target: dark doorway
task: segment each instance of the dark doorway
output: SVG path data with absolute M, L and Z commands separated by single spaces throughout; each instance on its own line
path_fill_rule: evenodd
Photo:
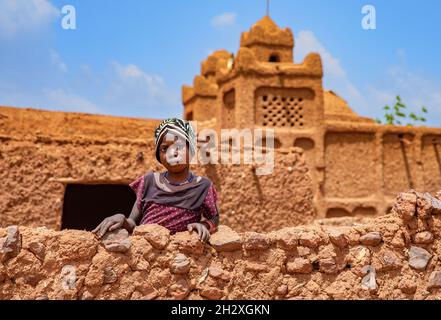
M 135 202 L 136 196 L 132 189 L 126 185 L 95 185 L 67 184 L 65 194 L 63 208 L 62 229 L 74 229 L 91 231 L 105 218 L 114 214 L 121 213 L 128 217 Z

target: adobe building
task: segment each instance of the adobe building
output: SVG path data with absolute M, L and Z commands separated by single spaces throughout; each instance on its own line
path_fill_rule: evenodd
M 295 64 L 293 55 L 294 39 L 291 29 L 281 29 L 267 16 L 242 35 L 240 48 L 236 55 L 223 51 L 214 52 L 202 64 L 201 75 L 196 76 L 192 87 L 183 87 L 184 116 L 190 120 L 197 120 L 201 127 L 222 128 L 274 128 L 276 133 L 275 167 L 272 175 L 258 176 L 251 164 L 195 166 L 194 171 L 210 178 L 219 192 L 222 223 L 238 231 L 270 231 L 290 226 L 308 224 L 317 219 L 333 217 L 369 217 L 384 214 L 390 207 L 397 194 L 411 188 L 434 193 L 441 189 L 441 129 L 382 126 L 355 114 L 342 98 L 322 87 L 323 70 L 320 55 L 310 53 L 301 64 Z M 154 157 L 153 130 L 161 120 L 142 119 L 5 107 L 0 107 L 0 228 L 10 225 L 43 226 L 53 229 L 92 229 L 106 216 L 121 212 L 128 215 L 134 201 L 134 194 L 127 185 L 148 170 L 163 170 Z
M 349 216 L 373 216 L 387 212 L 391 207 L 397 193 L 410 189 L 416 189 L 428 192 L 435 192 L 441 189 L 441 129 L 436 128 L 378 125 L 372 119 L 361 117 L 352 111 L 346 102 L 334 92 L 323 90 L 323 70 L 320 55 L 311 53 L 299 64 L 294 63 L 293 50 L 295 41 L 291 29 L 280 29 L 270 17 L 266 16 L 241 35 L 240 48 L 236 55 L 223 50 L 215 52 L 202 62 L 200 75 L 196 76 L 192 87 L 183 86 L 183 99 L 185 117 L 190 120 L 204 121 L 214 128 L 273 128 L 276 133 L 275 147 L 281 150 L 297 146 L 304 150 L 313 181 L 314 203 L 319 218 Z M 294 182 L 290 188 L 297 188 Z

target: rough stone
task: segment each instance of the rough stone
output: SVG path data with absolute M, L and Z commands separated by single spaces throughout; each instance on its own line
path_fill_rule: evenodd
M 371 247 L 377 246 L 381 243 L 382 239 L 382 237 L 381 233 L 377 232 L 371 232 L 367 234 L 360 237 L 360 243 L 366 246 L 373 246 Z
M 433 271 L 429 277 L 428 284 L 428 289 L 441 288 L 441 271 Z
M 270 243 L 269 244 L 269 240 L 265 235 L 253 232 L 245 232 L 243 236 L 243 246 L 245 250 L 263 250 L 268 248 Z
M 174 258 L 171 263 L 171 264 L 170 268 L 172 273 L 179 274 L 185 274 L 189 272 L 190 268 L 190 261 L 188 257 L 183 254 L 179 253 L 174 257 Z
M 149 270 L 150 266 L 149 262 L 147 261 L 142 257 L 136 257 L 132 262 L 132 264 L 131 265 L 133 270 L 140 271 L 145 271 Z
M 276 240 L 279 245 L 283 248 L 287 250 L 291 250 L 295 249 L 298 245 L 298 231 L 292 228 L 284 228 L 284 229 L 277 231 L 275 235 Z
M 136 236 L 141 236 L 147 239 L 148 242 L 156 249 L 161 250 L 166 247 L 170 240 L 170 232 L 168 229 L 156 224 L 147 224 L 145 225 L 141 225 L 134 228 L 133 235 Z
M 434 238 L 433 234 L 431 232 L 427 231 L 423 231 L 416 234 L 415 234 L 414 238 L 414 242 L 417 244 L 429 244 L 433 242 Z
M 425 270 L 426 267 L 430 260 L 432 256 L 429 252 L 422 248 L 421 248 L 413 246 L 409 249 L 408 253 L 409 257 L 409 265 L 413 268 L 420 271 Z
M 267 272 L 269 268 L 266 264 L 261 263 L 247 262 L 245 265 L 245 270 L 249 271 L 258 272 Z
M 158 292 L 155 290 L 154 289 L 151 293 L 147 294 L 142 297 L 142 300 L 153 300 L 158 296 Z
M 45 247 L 42 243 L 37 241 L 34 241 L 29 244 L 29 250 L 40 260 L 44 260 L 45 254 Z
M 126 252 L 130 249 L 131 245 L 131 241 L 129 237 L 128 231 L 124 229 L 119 229 L 114 231 L 106 233 L 102 239 L 102 242 L 107 250 L 111 252 L 125 253 Z
M 188 283 L 187 280 L 183 279 L 179 279 L 178 281 L 170 286 L 168 291 L 170 296 L 171 296 L 175 299 L 180 300 L 185 298 L 190 292 L 190 288 Z
M 130 248 L 131 244 L 131 240 L 130 239 L 126 239 L 119 242 L 105 243 L 105 247 L 108 251 L 112 252 L 123 253 L 127 252 Z
M 277 294 L 280 296 L 285 296 L 287 294 L 288 290 L 288 286 L 284 284 L 283 284 L 279 286 L 278 286 L 276 290 Z
M 173 243 L 177 246 L 179 250 L 185 253 L 190 254 L 201 255 L 204 251 L 204 246 L 203 242 L 199 239 L 199 237 L 196 232 L 192 232 L 184 231 L 186 232 L 181 232 L 177 233 L 174 237 Z
M 325 289 L 326 294 L 328 295 L 330 299 L 337 300 L 344 300 L 345 298 L 345 292 L 347 292 L 348 291 L 344 288 L 337 286 L 331 285 Z
M 286 266 L 287 272 L 293 274 L 298 273 L 302 274 L 306 274 L 311 273 L 313 268 L 311 263 L 308 259 L 300 258 L 295 258 L 292 262 L 288 262 Z
M 304 232 L 300 233 L 299 238 L 299 244 L 303 246 L 312 247 L 310 248 L 315 248 L 319 246 L 321 242 L 321 240 L 320 236 L 316 234 L 317 233 L 310 231 L 312 232 Z
M 234 231 L 230 228 L 226 226 L 220 225 L 216 233 L 212 234 L 209 241 L 213 248 L 219 251 L 232 251 L 239 250 L 242 246 L 242 240 L 240 236 Z
M 367 274 L 363 277 L 362 282 L 362 289 L 366 290 L 370 290 L 375 291 L 377 288 L 376 277 L 376 273 L 375 268 L 374 268 L 370 265 L 368 265 L 364 267 L 362 271 Z
M 432 215 L 441 215 L 441 199 L 436 197 L 431 197 L 432 205 Z
M 346 263 L 351 267 L 351 271 L 357 275 L 360 276 L 364 275 L 365 273 L 363 270 L 363 268 L 371 263 L 371 253 L 368 248 L 362 246 L 358 246 L 354 248 L 351 248 L 347 257 L 346 258 Z
M 406 294 L 413 294 L 416 292 L 417 286 L 415 281 L 411 279 L 406 278 L 399 282 L 399 287 L 402 292 Z
M 3 262 L 17 256 L 20 252 L 22 243 L 20 234 L 19 230 L 17 226 L 11 226 L 7 228 L 7 234 L 5 238 L 0 239 L 0 262 Z
M 108 284 L 116 282 L 118 279 L 117 273 L 110 267 L 106 267 L 104 270 L 103 283 Z
M 204 288 L 200 290 L 200 294 L 201 296 L 210 300 L 217 300 L 221 299 L 224 295 L 224 292 L 218 288 L 212 287 L 208 287 L 210 288 Z
M 422 194 L 421 193 L 417 193 L 417 214 L 419 218 L 427 219 L 427 218 L 431 216 L 434 209 L 433 205 L 433 201 L 438 201 L 437 199 L 433 198 L 430 194 L 426 193 Z
M 319 267 L 320 271 L 326 274 L 335 274 L 338 272 L 338 268 L 334 258 L 330 257 L 325 258 L 319 259 Z
M 311 249 L 307 247 L 299 246 L 298 248 L 297 246 L 297 251 L 299 256 L 303 257 L 307 256 L 311 254 Z
M 400 215 L 403 219 L 403 220 L 407 221 L 411 219 L 415 216 L 417 200 L 417 196 L 415 194 L 411 193 L 401 193 L 397 198 L 393 208 L 393 211 Z
M 216 279 L 220 279 L 226 281 L 230 280 L 231 277 L 229 272 L 224 270 L 221 268 L 217 266 L 210 266 L 208 270 L 209 275 L 212 277 Z
M 338 247 L 343 248 L 348 246 L 349 244 L 349 238 L 345 231 L 347 231 L 340 228 L 332 228 L 328 230 L 328 233 L 331 243 Z
M 404 248 L 406 245 L 405 240 L 405 236 L 403 232 L 403 231 L 400 230 L 396 232 L 392 239 L 390 243 L 393 247 L 398 248 Z
M 87 290 L 85 290 L 81 296 L 81 300 L 92 300 L 94 297 L 92 293 Z
M 382 270 L 392 270 L 402 268 L 403 264 L 399 256 L 394 252 L 390 250 L 386 249 L 381 256 L 380 261 L 381 259 L 382 266 Z

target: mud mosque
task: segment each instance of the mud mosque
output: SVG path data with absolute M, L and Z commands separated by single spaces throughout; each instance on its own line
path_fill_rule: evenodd
M 275 148 L 301 147 L 304 151 L 313 181 L 314 201 L 319 217 L 360 216 L 374 216 L 387 211 L 398 192 L 412 188 L 430 191 L 441 189 L 441 129 L 425 128 L 411 128 L 377 125 L 372 119 L 361 117 L 354 113 L 344 100 L 334 92 L 324 90 L 322 85 L 323 71 L 320 55 L 313 53 L 307 55 L 302 63 L 295 65 L 293 56 L 294 42 L 293 32 L 288 28 L 281 30 L 270 17 L 265 16 L 248 31 L 243 33 L 240 42 L 240 48 L 236 55 L 222 50 L 214 53 L 202 62 L 201 74 L 196 76 L 192 87 L 183 86 L 183 99 L 185 118 L 191 120 L 208 121 L 217 128 L 236 128 L 273 127 L 276 132 Z

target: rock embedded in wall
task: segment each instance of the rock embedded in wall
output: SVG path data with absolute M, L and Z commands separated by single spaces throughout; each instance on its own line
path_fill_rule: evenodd
M 119 229 L 114 231 L 106 233 L 102 238 L 102 242 L 105 247 L 108 251 L 115 252 L 123 253 L 129 250 L 131 246 L 131 241 L 128 234 L 127 230 L 123 229 Z
M 370 246 L 374 247 L 379 245 L 380 244 L 382 240 L 382 236 L 381 233 L 377 232 L 371 232 L 367 234 L 360 237 L 360 243 L 366 246 Z
M 17 226 L 11 226 L 7 228 L 7 233 L 6 237 L 0 239 L 0 261 L 3 262 L 12 258 L 16 257 L 19 253 L 21 249 L 22 244 L 21 237 L 19 230 Z
M 412 247 L 408 250 L 409 260 L 409 265 L 416 270 L 420 271 L 425 270 L 426 267 L 432 257 L 432 254 L 431 254 L 426 250 L 422 248 L 414 246 L 410 246 Z
M 170 238 L 170 231 L 167 229 L 159 225 L 141 225 L 134 228 L 133 235 L 135 236 L 139 236 L 143 237 L 148 240 L 149 243 L 155 248 L 160 250 L 165 248 L 169 242 Z
M 212 246 L 218 251 L 234 251 L 240 249 L 242 246 L 242 239 L 239 234 L 234 231 L 230 228 L 226 226 L 221 225 L 216 233 L 212 235 L 209 241 Z

